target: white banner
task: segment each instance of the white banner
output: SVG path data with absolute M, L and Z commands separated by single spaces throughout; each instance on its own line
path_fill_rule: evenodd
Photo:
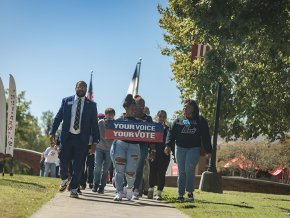
M 7 141 L 6 154 L 10 154 L 13 158 L 14 142 L 15 133 L 16 119 L 16 115 L 17 101 L 17 97 L 15 81 L 12 75 L 10 75 L 9 82 L 9 88 L 8 103 L 8 107 L 7 126 Z
M 3 84 L 1 78 L 0 79 L 0 154 L 5 154 L 5 140 L 6 134 L 5 136 L 6 130 L 6 103 L 5 92 Z

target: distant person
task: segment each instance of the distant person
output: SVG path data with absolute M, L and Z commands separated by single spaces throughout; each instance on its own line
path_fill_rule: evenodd
M 150 111 L 149 107 L 145 106 L 144 109 L 143 113 L 144 112 L 147 116 L 150 116 Z
M 202 143 L 207 154 L 207 157 L 211 157 L 212 148 L 210 135 L 207 121 L 203 117 L 199 115 L 199 109 L 196 102 L 190 99 L 186 99 L 184 103 L 183 110 L 183 115 L 174 120 L 174 121 L 170 127 L 168 133 L 166 140 L 166 145 L 165 152 L 169 155 L 171 150 L 173 150 L 176 143 L 175 152 L 175 156 L 177 161 L 178 171 L 178 196 L 177 201 L 184 201 L 184 196 L 186 190 L 188 192 L 188 201 L 194 201 L 193 193 L 195 184 L 195 169 L 200 157 L 200 151 Z
M 59 166 L 60 162 L 59 158 L 57 158 L 56 165 L 56 178 L 60 178 L 60 167 Z M 56 148 L 58 152 L 59 155 L 59 153 L 60 141 L 58 136 L 58 139 L 56 141 Z
M 44 155 L 45 160 L 44 161 L 45 169 L 44 176 L 47 177 L 48 177 L 50 171 L 50 176 L 52 177 L 56 177 L 56 163 L 58 159 L 58 154 L 57 150 L 56 145 L 55 143 L 51 142 L 50 147 L 49 147 L 45 150 Z
M 143 192 L 142 187 L 146 187 L 148 185 L 144 184 L 142 186 L 142 180 L 148 183 L 149 179 L 149 172 L 147 175 L 143 176 L 143 171 L 146 159 L 148 155 L 148 149 L 150 149 L 150 159 L 154 159 L 156 150 L 155 149 L 155 145 L 151 143 L 144 142 L 140 142 L 140 158 L 137 169 L 136 173 L 136 177 L 134 185 L 134 188 L 133 199 L 139 199 L 139 196 L 141 196 Z M 153 122 L 152 118 L 144 113 L 145 101 L 140 95 L 137 95 L 133 97 L 136 102 L 136 111 L 135 115 L 137 119 L 141 120 L 143 122 Z M 146 170 L 149 171 L 150 169 Z M 145 178 L 145 179 L 142 178 L 146 177 Z
M 157 200 L 162 200 L 162 195 L 161 195 L 165 185 L 165 177 L 166 173 L 170 160 L 170 155 L 165 154 L 165 142 L 169 127 L 166 125 L 167 115 L 166 111 L 162 110 L 159 110 L 157 114 L 157 122 L 162 124 L 164 129 L 163 142 L 157 143 L 156 144 L 156 155 L 154 160 L 150 161 L 150 167 L 149 184 L 149 188 L 148 193 L 147 195 L 148 199 L 153 199 L 154 193 L 154 186 L 157 185 L 156 201 Z
M 103 119 L 99 120 L 98 124 L 100 132 L 100 142 L 97 144 L 96 149 L 95 156 L 94 175 L 94 179 L 92 191 L 95 192 L 102 194 L 104 193 L 104 189 L 107 183 L 108 177 L 108 172 L 112 164 L 111 158 L 110 155 L 110 151 L 112 144 L 113 140 L 107 139 L 105 139 L 105 127 L 108 120 L 114 120 L 115 114 L 115 110 L 112 108 L 107 108 L 105 111 L 105 116 Z
M 105 114 L 101 113 L 99 113 L 97 114 L 98 120 L 98 121 L 105 118 Z
M 51 142 L 55 142 L 55 134 L 61 122 L 62 122 L 62 127 L 60 137 L 60 151 L 59 155 L 60 163 L 60 176 L 62 180 L 59 191 L 64 191 L 69 183 L 68 176 L 68 170 L 70 162 L 72 161 L 72 178 L 70 184 L 70 197 L 75 198 L 79 197 L 77 191 L 80 184 L 81 175 L 81 171 L 83 168 L 84 159 L 88 150 L 88 147 L 90 136 L 92 136 L 93 147 L 91 148 L 94 150 L 96 145 L 99 141 L 99 131 L 97 123 L 97 116 L 96 118 L 97 110 L 96 103 L 85 97 L 87 89 L 87 84 L 83 81 L 76 82 L 75 90 L 76 94 L 72 96 L 63 99 L 59 110 L 54 119 L 50 133 L 51 137 L 50 136 Z
M 139 143 L 134 141 L 115 140 L 112 145 L 110 153 L 115 169 L 115 175 L 116 195 L 114 199 L 116 201 L 121 201 L 124 196 L 123 188 L 124 180 L 124 175 L 126 178 L 127 184 L 127 188 L 126 199 L 131 200 L 133 195 L 132 191 L 134 184 L 136 175 L 136 171 L 137 167 L 140 157 L 140 150 Z M 125 99 L 123 105 L 126 111 L 125 115 L 117 120 L 128 122 L 137 122 L 135 115 L 136 107 L 136 103 L 131 94 L 128 94 Z
M 40 176 L 43 177 L 44 177 L 45 167 L 44 160 L 45 162 L 44 153 L 41 153 L 40 166 Z

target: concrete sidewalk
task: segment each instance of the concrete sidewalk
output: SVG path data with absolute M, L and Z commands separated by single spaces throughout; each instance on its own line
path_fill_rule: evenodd
M 69 197 L 69 192 L 58 193 L 56 196 L 41 208 L 34 214 L 33 213 L 32 218 L 76 218 L 83 217 L 81 218 L 94 217 L 146 217 L 146 218 L 150 217 L 162 218 L 160 217 L 173 218 L 185 218 L 189 216 L 187 216 L 168 204 L 154 200 L 144 198 L 140 198 L 140 200 L 129 201 L 125 199 L 120 202 L 116 202 L 112 200 L 115 195 L 115 190 L 112 185 L 108 185 L 106 188 L 105 194 L 100 194 L 94 193 L 89 189 L 84 190 L 78 199 L 72 198 Z

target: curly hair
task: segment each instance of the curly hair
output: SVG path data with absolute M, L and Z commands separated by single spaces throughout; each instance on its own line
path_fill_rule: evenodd
M 128 108 L 130 105 L 134 104 L 135 106 L 136 102 L 133 97 L 132 94 L 128 94 L 124 100 L 123 105 L 124 108 Z

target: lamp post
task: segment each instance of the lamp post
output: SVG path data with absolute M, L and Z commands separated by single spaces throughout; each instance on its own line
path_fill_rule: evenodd
M 215 116 L 215 123 L 213 140 L 213 144 L 212 155 L 210 161 L 209 167 L 207 171 L 202 173 L 202 176 L 200 182 L 199 189 L 210 192 L 221 193 L 223 192 L 222 187 L 222 178 L 220 173 L 217 173 L 216 164 L 216 159 L 217 141 L 219 125 L 220 109 L 221 96 L 222 88 L 222 83 L 218 82 L 217 85 L 216 109 Z

